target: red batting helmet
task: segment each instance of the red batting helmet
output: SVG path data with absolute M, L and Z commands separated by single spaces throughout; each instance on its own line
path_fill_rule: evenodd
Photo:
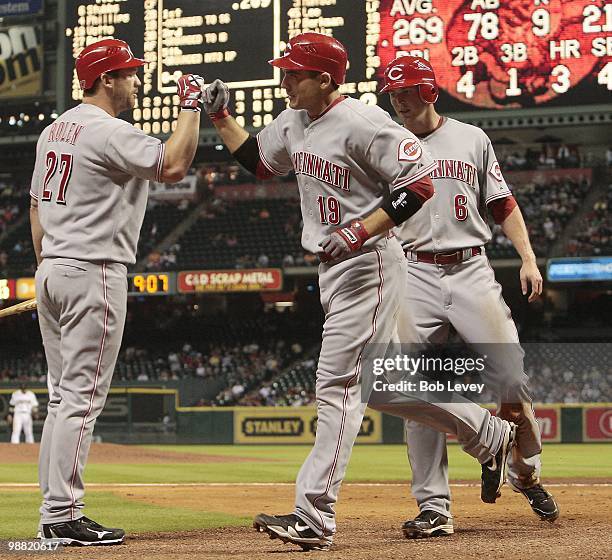
M 84 48 L 76 59 L 75 65 L 80 87 L 84 90 L 90 89 L 93 85 L 96 79 L 103 73 L 115 70 L 143 66 L 146 61 L 134 57 L 128 44 L 122 40 L 112 39 L 105 39 L 94 43 Z
M 329 73 L 337 85 L 343 84 L 346 76 L 347 54 L 345 47 L 335 38 L 320 33 L 308 32 L 297 35 L 288 41 L 283 56 L 269 61 L 271 65 L 287 70 L 306 70 Z
M 407 56 L 400 56 L 389 63 L 386 68 L 384 74 L 384 85 L 379 92 L 385 92 L 414 86 L 418 86 L 419 95 L 422 101 L 426 103 L 434 103 L 437 101 L 439 92 L 432 66 L 428 61 L 421 57 Z

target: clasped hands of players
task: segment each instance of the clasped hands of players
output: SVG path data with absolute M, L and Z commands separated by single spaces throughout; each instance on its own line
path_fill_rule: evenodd
M 177 81 L 177 92 L 180 102 L 180 106 L 182 110 L 195 111 L 199 112 L 201 110 L 199 105 L 203 100 L 204 80 L 201 76 L 192 74 L 187 74 L 181 76 Z
M 228 108 L 230 97 L 229 87 L 220 79 L 216 79 L 203 90 L 202 95 L 202 101 L 205 107 L 205 109 L 212 121 L 220 120 L 230 115 Z

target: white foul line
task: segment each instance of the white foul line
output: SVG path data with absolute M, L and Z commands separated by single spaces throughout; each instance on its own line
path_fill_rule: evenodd
M 249 482 L 245 483 L 219 482 L 210 482 L 206 483 L 86 483 L 87 488 L 140 487 L 246 487 L 264 487 L 293 486 L 296 484 L 292 482 L 277 483 L 273 482 Z M 612 483 L 550 483 L 546 482 L 546 487 L 611 487 Z M 355 482 L 342 484 L 344 486 L 371 487 L 409 487 L 409 483 L 370 483 Z M 0 483 L 0 488 L 38 488 L 38 483 Z M 451 483 L 450 486 L 455 488 L 480 486 L 479 482 L 472 483 Z

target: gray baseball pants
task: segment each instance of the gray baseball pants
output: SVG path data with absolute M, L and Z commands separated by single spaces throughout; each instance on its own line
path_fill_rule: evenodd
M 398 320 L 398 333 L 401 342 L 428 343 L 445 343 L 448 337 L 449 325 L 453 326 L 464 341 L 476 348 L 482 343 L 504 344 L 513 355 L 495 371 L 495 375 L 519 380 L 521 396 L 525 401 L 526 416 L 524 425 L 519 424 L 516 445 L 509 460 L 508 481 L 520 488 L 529 487 L 539 480 L 540 468 L 541 437 L 527 394 L 527 377 L 523 371 L 523 355 L 519 345 L 519 337 L 508 307 L 503 299 L 501 287 L 497 282 L 486 255 L 479 255 L 459 264 L 447 266 L 408 262 L 407 283 L 403 292 L 403 301 Z M 432 510 L 450 518 L 451 495 L 448 481 L 448 463 L 445 434 L 417 421 L 407 420 L 405 426 L 408 455 L 412 471 L 412 491 L 421 511 Z M 502 386 L 503 380 L 493 380 L 493 385 Z
M 316 387 L 318 422 L 314 446 L 299 472 L 296 484 L 295 513 L 319 535 L 330 537 L 335 533 L 335 505 L 339 491 L 362 420 L 366 406 L 362 401 L 360 388 L 362 360 L 366 345 L 390 343 L 395 328 L 401 295 L 405 287 L 406 265 L 401 248 L 395 239 L 390 239 L 379 249 L 358 255 L 333 265 L 319 265 L 319 280 L 321 301 L 325 314 L 322 345 L 316 376 Z M 456 434 L 466 451 L 483 463 L 487 461 L 498 451 L 508 427 L 507 423 L 475 404 L 467 405 L 452 403 L 420 403 L 393 402 L 376 409 L 406 418 L 412 418 L 429 424 L 434 428 Z
M 95 263 L 71 259 L 58 258 L 43 260 L 36 273 L 36 288 L 39 323 L 48 365 L 49 404 L 41 441 L 39 461 L 39 482 L 43 500 L 40 510 L 42 524 L 75 520 L 82 517 L 84 491 L 83 472 L 87 459 L 94 425 L 105 404 L 122 338 L 126 315 L 127 299 L 126 266 L 118 263 Z

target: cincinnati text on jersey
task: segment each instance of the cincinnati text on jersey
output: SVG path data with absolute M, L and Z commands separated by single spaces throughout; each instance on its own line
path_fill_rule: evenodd
M 464 161 L 440 159 L 441 160 L 436 160 L 436 166 L 429 176 L 433 179 L 442 178 L 450 178 L 459 180 L 473 187 L 476 187 L 477 168 L 472 164 Z
M 350 191 L 350 169 L 342 167 L 319 156 L 308 152 L 299 151 L 292 155 L 293 164 L 296 174 L 303 174 L 317 179 L 338 188 L 346 191 Z

